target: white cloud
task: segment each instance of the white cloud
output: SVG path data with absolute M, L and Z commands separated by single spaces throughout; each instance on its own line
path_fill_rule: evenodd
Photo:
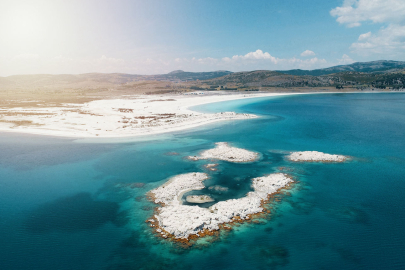
M 14 74 L 31 73 L 55 73 L 72 74 L 98 72 L 109 73 L 117 72 L 135 74 L 160 74 L 179 69 L 190 71 L 202 71 L 225 70 L 236 71 L 257 70 L 261 69 L 266 70 L 310 69 L 314 69 L 326 67 L 332 65 L 325 60 L 315 57 L 298 58 L 294 57 L 290 58 L 280 58 L 273 56 L 268 52 L 260 50 L 256 50 L 245 54 L 216 58 L 211 57 L 199 58 L 178 58 L 174 57 L 160 58 L 148 57 L 136 59 L 123 59 L 102 55 L 98 57 L 93 57 L 81 58 L 62 55 L 46 58 L 33 55 L 22 55 L 2 60 L 3 65 L 0 66 L 0 75 L 5 76 Z M 40 69 L 45 66 L 47 69 Z
M 355 27 L 360 26 L 362 22 L 383 23 L 383 27 L 376 33 L 368 32 L 360 35 L 357 42 L 354 42 L 350 47 L 352 52 L 363 55 L 379 54 L 383 57 L 405 57 L 405 0 L 345 0 L 342 6 L 331 10 L 330 15 L 337 17 L 336 21 L 349 27 Z
M 316 54 L 312 51 L 310 50 L 306 50 L 300 54 L 302 57 L 313 56 Z
M 214 58 L 208 57 L 206 58 L 198 58 L 200 59 L 193 58 L 193 62 L 196 63 L 204 65 L 212 65 L 217 64 L 219 60 Z
M 324 59 L 320 59 L 316 57 L 308 59 L 290 58 L 278 58 L 273 56 L 268 52 L 264 52 L 261 50 L 257 50 L 243 55 L 235 55 L 230 57 L 214 58 L 209 57 L 205 58 L 178 59 L 179 58 L 174 59 L 174 63 L 177 64 L 174 69 L 200 70 L 204 71 L 211 70 L 224 69 L 234 71 L 266 69 L 272 70 L 277 69 L 294 69 L 298 68 L 303 69 L 312 69 L 325 67 L 328 62 Z
M 359 41 L 367 39 L 371 36 L 371 32 L 369 32 L 367 33 L 361 34 L 358 39 Z
M 347 54 L 343 54 L 342 58 L 340 59 L 338 59 L 338 65 L 344 65 L 351 64 L 355 61 L 354 60 L 350 58 Z
M 277 63 L 277 59 L 269 54 L 268 52 L 263 52 L 263 51 L 259 49 L 254 52 L 250 52 L 245 55 L 236 55 L 231 58 L 236 60 L 240 59 L 247 60 L 261 60 L 265 59 L 269 60 L 274 63 Z
M 244 55 L 235 55 L 230 58 L 228 57 L 222 58 L 223 61 L 228 62 L 237 62 L 241 63 L 246 62 L 244 63 L 249 63 L 261 60 L 266 60 L 264 61 L 270 62 L 274 64 L 277 64 L 279 60 L 278 58 L 274 57 L 267 52 L 263 52 L 263 51 L 259 49 L 253 52 L 250 52 Z
M 405 52 L 405 26 L 394 24 L 392 24 L 387 27 L 381 29 L 375 34 L 370 33 L 363 34 L 359 36 L 358 42 L 353 43 L 350 47 L 352 51 L 357 53 L 366 55 L 371 54 L 384 54 L 388 56 L 404 56 Z
M 386 22 L 391 23 L 399 23 L 405 20 L 405 0 L 345 0 L 342 6 L 331 10 L 330 13 L 332 16 L 337 17 L 337 21 L 342 24 L 345 24 L 349 27 L 355 27 L 360 26 L 362 22 L 369 21 L 376 23 L 382 23 Z
M 263 52 L 263 51 L 259 49 L 253 52 L 250 52 L 244 55 L 235 55 L 231 57 L 232 58 L 226 57 L 222 58 L 222 61 L 225 62 L 247 61 L 262 60 L 268 60 L 274 63 L 275 64 L 277 64 L 278 59 L 272 56 L 267 52 Z

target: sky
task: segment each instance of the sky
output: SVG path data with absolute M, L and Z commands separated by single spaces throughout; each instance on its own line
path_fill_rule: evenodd
M 50 0 L 38 1 L 0 0 L 0 76 L 23 74 L 76 74 L 93 72 L 143 74 L 161 74 L 180 69 L 195 72 L 220 70 L 243 71 L 264 69 L 268 70 L 313 69 L 373 60 L 405 60 L 405 0 L 203 0 L 114 0 L 72 0 L 66 1 Z

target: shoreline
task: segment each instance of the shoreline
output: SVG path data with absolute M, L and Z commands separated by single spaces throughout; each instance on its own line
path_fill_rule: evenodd
M 179 241 L 188 241 L 194 237 L 201 237 L 207 234 L 205 233 L 219 230 L 220 226 L 238 221 L 251 220 L 252 215 L 264 212 L 263 204 L 268 200 L 270 195 L 276 193 L 294 182 L 292 177 L 283 173 L 274 173 L 250 179 L 252 190 L 243 197 L 238 199 L 230 199 L 218 202 L 208 208 L 203 208 L 193 205 L 184 205 L 181 200 L 182 196 L 187 192 L 193 190 L 199 190 L 205 187 L 203 182 L 210 177 L 205 173 L 193 172 L 174 176 L 165 183 L 158 187 L 148 192 L 147 196 L 149 200 L 160 206 L 155 209 L 153 217 L 149 218 L 146 222 L 151 223 L 151 227 L 155 227 L 163 238 L 173 238 Z
M 148 199 L 158 205 L 154 210 L 154 214 L 146 221 L 152 229 L 156 236 L 189 246 L 192 245 L 192 241 L 209 235 L 213 235 L 222 230 L 232 230 L 231 224 L 239 223 L 250 222 L 264 214 L 271 213 L 266 205 L 270 203 L 275 196 L 289 190 L 296 181 L 290 175 L 282 173 L 275 173 L 251 179 L 253 191 L 248 192 L 245 197 L 218 202 L 208 208 L 201 208 L 198 206 L 193 206 L 183 205 L 179 199 L 184 193 L 184 187 L 188 191 L 201 189 L 204 185 L 202 182 L 208 178 L 208 175 L 203 173 L 189 173 L 175 176 L 159 187 L 148 192 Z M 167 190 L 168 185 L 174 185 Z M 273 200 L 277 202 L 280 200 Z
M 26 108 L 16 107 L 5 109 L 0 107 L 0 132 L 26 134 L 71 139 L 123 139 L 140 138 L 152 135 L 159 135 L 186 130 L 222 121 L 251 119 L 259 117 L 251 114 L 238 114 L 233 112 L 211 113 L 202 113 L 193 111 L 192 107 L 213 103 L 246 99 L 273 97 L 283 97 L 293 95 L 322 94 L 335 94 L 340 92 L 321 93 L 317 92 L 295 93 L 237 93 L 221 93 L 216 92 L 202 95 L 135 95 L 109 99 L 96 100 L 81 104 L 65 104 L 59 107 Z M 374 92 L 344 92 L 347 93 L 378 93 Z M 6 114 L 16 114 L 11 116 Z
M 0 114 L 14 114 L 18 116 L 1 116 L 0 121 L 0 132 L 38 135 L 43 136 L 51 136 L 69 139 L 84 139 L 101 138 L 108 139 L 131 138 L 175 132 L 189 129 L 222 121 L 252 119 L 258 116 L 249 114 L 238 114 L 233 112 L 211 113 L 202 113 L 194 111 L 190 108 L 201 105 L 220 102 L 246 99 L 308 94 L 318 94 L 315 92 L 307 93 L 261 93 L 249 94 L 219 93 L 195 96 L 189 95 L 138 95 L 117 99 L 108 99 L 91 101 L 82 105 L 78 104 L 67 104 L 63 107 L 23 108 L 0 109 Z M 128 129 L 125 125 L 127 121 L 137 122 L 142 121 L 140 126 L 133 125 Z M 142 127 L 148 118 L 158 123 L 147 123 Z M 31 121 L 31 125 L 17 124 Z
M 263 209 L 259 212 L 249 214 L 248 213 L 244 219 L 238 217 L 234 217 L 231 221 L 219 224 L 217 229 L 202 229 L 199 233 L 190 235 L 186 238 L 178 238 L 162 229 L 159 224 L 159 221 L 155 220 L 154 217 L 159 214 L 159 210 L 163 205 L 155 207 L 153 216 L 144 222 L 150 225 L 149 226 L 152 230 L 153 235 L 164 240 L 168 240 L 181 246 L 179 247 L 188 248 L 194 245 L 196 240 L 210 236 L 219 237 L 222 231 L 231 231 L 235 229 L 231 226 L 238 224 L 251 223 L 259 223 L 256 221 L 261 218 L 265 218 L 272 213 L 272 208 L 270 207 L 271 203 L 278 203 L 282 201 L 280 198 L 277 198 L 278 195 L 291 196 L 289 192 L 294 188 L 298 181 L 294 181 L 281 188 L 270 194 L 268 194 L 266 198 L 261 201 L 260 206 Z M 153 202 L 153 197 L 149 197 L 149 200 Z

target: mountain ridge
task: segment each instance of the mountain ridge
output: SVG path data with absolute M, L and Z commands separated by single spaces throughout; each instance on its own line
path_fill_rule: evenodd
M 235 72 L 221 70 L 208 72 L 189 72 L 181 70 L 176 70 L 166 74 L 148 75 L 143 75 L 116 73 L 59 74 L 15 75 L 0 78 L 0 89 L 46 88 L 51 89 L 93 89 L 97 88 L 114 89 L 118 87 L 126 89 L 138 88 L 149 83 L 151 89 L 153 82 L 158 89 L 190 89 L 201 90 L 208 89 L 212 90 L 219 89 L 258 89 L 276 87 L 339 87 L 343 86 L 360 87 L 405 87 L 405 61 L 379 60 L 367 62 L 358 62 L 347 65 L 342 65 L 316 70 L 289 70 L 285 71 L 275 70 L 259 70 Z
M 401 69 L 405 68 L 405 61 L 383 60 L 375 60 L 377 61 L 361 62 L 356 62 L 351 64 L 334 66 L 322 69 L 308 70 L 295 69 L 291 70 L 277 70 L 277 72 L 291 75 L 295 75 L 304 76 L 302 75 L 319 76 L 326 75 L 335 73 L 348 71 L 363 72 L 378 72 L 385 71 L 393 69 Z

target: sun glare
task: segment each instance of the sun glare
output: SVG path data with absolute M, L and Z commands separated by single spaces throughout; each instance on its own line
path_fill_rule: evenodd
M 32 43 L 37 43 L 42 40 L 46 29 L 46 13 L 41 11 L 40 9 L 34 6 L 25 5 L 23 6 L 16 6 L 7 13 L 7 17 L 4 21 L 5 25 L 3 25 L 8 41 L 17 46 L 25 45 L 29 46 L 31 42 Z
M 43 23 L 44 18 L 39 14 L 38 10 L 31 8 L 27 7 L 23 7 L 15 10 L 10 15 L 9 30 L 13 35 L 15 37 L 21 39 L 30 39 L 34 38 L 42 33 L 42 30 L 44 26 Z

